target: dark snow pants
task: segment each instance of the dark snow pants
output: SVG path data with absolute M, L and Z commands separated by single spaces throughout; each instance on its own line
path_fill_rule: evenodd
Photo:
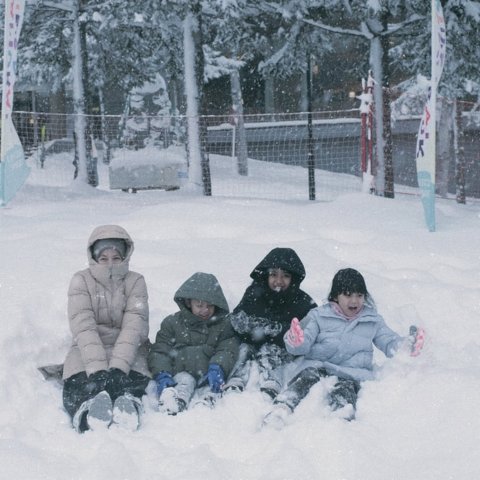
M 70 377 L 64 381 L 63 394 L 63 403 L 66 410 L 72 418 L 83 403 L 97 395 L 104 387 L 99 388 L 89 380 L 85 372 L 81 372 Z M 131 371 L 128 377 L 131 383 L 125 387 L 125 393 L 129 393 L 135 397 L 141 399 L 150 380 L 149 378 L 135 371 Z M 111 401 L 115 401 L 114 397 Z
M 282 367 L 295 358 L 284 349 L 275 344 L 268 343 L 262 345 L 258 348 L 249 344 L 244 343 L 240 345 L 239 356 L 237 362 L 230 375 L 226 388 L 233 387 L 243 390 L 247 384 L 250 374 L 251 362 L 255 361 L 258 366 L 260 377 L 259 384 L 260 390 L 268 394 L 273 398 L 281 391 L 283 384 L 283 372 Z
M 312 386 L 320 381 L 322 377 L 330 376 L 324 368 L 307 367 L 296 375 L 288 384 L 287 388 L 283 392 L 277 396 L 275 403 L 282 403 L 287 405 L 293 411 L 298 405 L 308 394 Z M 329 403 L 332 407 L 335 410 L 344 406 L 350 404 L 355 408 L 357 399 L 357 395 L 360 389 L 359 382 L 349 379 L 339 378 L 335 384 L 333 389 L 329 394 Z

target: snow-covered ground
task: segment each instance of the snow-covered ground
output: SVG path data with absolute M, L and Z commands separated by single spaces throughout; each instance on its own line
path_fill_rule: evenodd
M 249 199 L 228 194 L 228 159 L 215 163 L 217 192 L 224 190 L 223 196 L 203 197 L 185 189 L 169 192 L 152 190 L 131 194 L 106 189 L 106 168 L 101 164 L 101 188 L 55 184 L 60 165 L 48 158 L 44 172 L 34 166 L 28 181 L 8 207 L 0 210 L 1 227 L 0 244 L 1 257 L 0 290 L 2 326 L 0 333 L 0 479 L 59 479 L 272 480 L 288 479 L 405 480 L 480 479 L 479 447 L 480 443 L 480 204 L 461 206 L 450 200 L 437 200 L 437 232 L 431 233 L 425 227 L 421 202 L 413 196 L 386 199 L 359 193 L 345 194 L 332 201 Z M 331 416 L 323 400 L 323 385 L 316 385 L 282 431 L 260 429 L 260 422 L 270 405 L 250 386 L 244 394 L 225 396 L 213 411 L 198 407 L 172 418 L 154 412 L 148 400 L 141 430 L 133 433 L 117 430 L 76 434 L 62 406 L 61 388 L 40 376 L 37 366 L 62 362 L 70 341 L 66 310 L 68 284 L 73 273 L 86 266 L 86 241 L 93 227 L 107 223 L 121 224 L 129 231 L 136 244 L 130 268 L 145 275 L 150 295 L 150 336 L 153 340 L 163 318 L 177 309 L 172 296 L 180 284 L 197 270 L 216 274 L 232 309 L 237 304 L 250 281 L 249 272 L 270 249 L 277 246 L 294 247 L 308 270 L 302 287 L 319 303 L 326 297 L 333 274 L 340 268 L 351 266 L 361 271 L 388 325 L 405 335 L 411 322 L 424 326 L 429 337 L 421 357 L 413 358 L 403 353 L 388 361 L 378 353 L 378 379 L 364 384 L 359 397 L 357 419 L 350 423 Z M 294 167 L 278 166 L 284 173 L 289 167 L 292 180 L 298 172 Z M 48 174 L 49 184 L 41 181 Z

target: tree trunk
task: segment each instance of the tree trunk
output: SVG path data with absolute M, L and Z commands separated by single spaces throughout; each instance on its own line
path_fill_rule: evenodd
M 384 34 L 381 38 L 382 84 L 384 90 L 383 101 L 383 127 L 384 149 L 385 181 L 385 185 L 384 196 L 388 198 L 394 198 L 394 174 L 393 151 L 393 144 L 391 122 L 391 101 L 390 78 L 390 68 L 388 54 L 390 37 Z M 390 16 L 389 10 L 385 9 L 382 13 L 380 18 L 383 26 L 383 31 L 388 31 L 388 24 Z
M 305 73 L 301 75 L 300 82 L 301 91 L 300 95 L 299 104 L 299 108 L 300 112 L 307 112 L 309 107 L 308 104 L 308 93 L 307 91 L 309 87 L 308 86 L 308 72 L 305 72 Z
M 447 197 L 448 191 L 448 186 L 449 168 L 451 155 L 452 135 L 452 120 L 454 113 L 453 103 L 444 98 L 442 98 L 440 102 L 440 113 L 439 126 L 438 130 L 442 133 L 438 137 L 438 158 L 436 177 L 437 193 L 444 198 Z
M 371 39 L 370 54 L 370 65 L 375 80 L 373 90 L 375 114 L 375 136 L 376 142 L 375 146 L 376 162 L 372 167 L 372 173 L 375 177 L 375 189 L 377 194 L 383 196 L 385 191 L 385 168 L 384 145 L 384 137 L 383 133 L 384 129 L 383 95 L 382 82 L 383 78 L 382 51 L 382 46 L 379 38 L 375 37 Z
M 74 4 L 73 21 L 73 30 L 74 38 L 72 46 L 73 78 L 73 105 L 75 117 L 75 132 L 74 136 L 75 140 L 75 154 L 74 163 L 75 169 L 74 178 L 78 178 L 88 183 L 87 172 L 87 159 L 85 137 L 84 90 L 82 75 L 83 70 L 81 48 L 81 39 L 79 21 L 78 2 Z
M 384 8 L 381 12 L 378 19 L 381 24 L 381 29 L 376 28 L 372 32 L 373 36 L 370 46 L 370 65 L 375 80 L 374 91 L 374 97 L 376 128 L 376 146 L 377 164 L 375 181 L 377 194 L 382 195 L 388 198 L 394 198 L 394 176 L 393 153 L 393 146 L 391 126 L 391 105 L 390 76 L 388 56 L 389 44 L 389 35 L 380 35 L 380 33 L 388 31 L 388 23 L 391 15 L 388 9 Z
M 465 159 L 463 143 L 464 129 L 463 131 L 462 113 L 463 109 L 462 104 L 455 99 L 454 107 L 455 115 L 454 142 L 455 161 L 456 169 L 455 175 L 456 183 L 456 199 L 457 203 L 464 204 L 466 203 L 465 181 Z
M 91 120 L 90 116 L 91 112 L 91 103 L 89 99 L 89 86 L 88 63 L 87 40 L 86 41 L 87 34 L 86 29 L 87 25 L 84 21 L 79 24 L 80 32 L 82 64 L 81 78 L 82 78 L 84 97 L 84 107 L 86 115 L 85 120 L 85 132 L 84 130 L 85 140 L 86 160 L 87 178 L 88 184 L 94 187 L 98 187 L 98 181 L 97 160 L 93 155 L 93 146 L 92 144 L 93 140 Z
M 315 175 L 315 161 L 314 152 L 313 129 L 312 104 L 312 60 L 310 52 L 308 50 L 307 55 L 307 127 L 307 144 L 308 142 L 307 151 L 308 149 L 307 158 L 308 177 L 309 195 L 309 200 L 315 200 L 316 196 Z
M 192 30 L 195 19 L 192 13 L 188 12 L 184 22 L 184 55 L 186 106 L 187 134 L 187 154 L 189 173 L 189 183 L 193 186 L 199 186 L 202 184 L 200 135 L 199 130 L 198 97 L 198 86 L 196 81 L 195 68 L 195 52 L 193 35 Z
M 231 91 L 232 95 L 234 127 L 236 131 L 235 139 L 236 137 L 237 167 L 239 175 L 248 176 L 248 152 L 245 126 L 244 122 L 243 99 L 241 88 L 240 76 L 239 72 L 236 68 L 230 75 L 231 83 Z
M 104 148 L 103 159 L 103 164 L 109 165 L 111 160 L 111 144 L 109 132 L 107 128 L 106 121 L 106 112 L 105 101 L 103 92 L 103 88 L 99 87 L 98 92 L 99 97 L 100 125 L 101 130 L 100 137 L 103 143 Z
M 264 89 L 265 113 L 269 114 L 270 113 L 275 113 L 274 85 L 274 78 L 268 73 L 266 77 L 265 76 Z
M 205 96 L 203 91 L 205 62 L 203 50 L 203 38 L 202 25 L 201 2 L 197 1 L 189 5 L 193 16 L 192 28 L 192 32 L 194 55 L 194 67 L 195 81 L 197 88 L 197 95 L 199 134 L 199 153 L 200 157 L 201 177 L 203 188 L 203 195 L 210 196 L 212 192 L 211 187 L 211 178 L 209 160 L 207 149 L 208 132 L 207 125 L 207 119 L 203 112 L 207 111 L 205 103 Z
M 184 140 L 184 136 L 182 132 L 182 123 L 179 117 L 180 113 L 184 113 L 185 109 L 182 100 L 180 99 L 181 95 L 179 92 L 181 92 L 180 83 L 177 77 L 177 73 L 174 69 L 174 72 L 170 78 L 168 85 L 169 98 L 171 99 L 171 114 L 173 118 L 173 133 L 175 137 L 179 142 Z

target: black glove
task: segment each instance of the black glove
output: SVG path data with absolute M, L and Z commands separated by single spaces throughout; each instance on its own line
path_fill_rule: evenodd
M 130 380 L 127 374 L 120 369 L 116 368 L 112 368 L 108 370 L 108 373 L 106 385 L 106 389 L 113 401 L 118 397 L 124 394 L 130 383 Z
M 96 395 L 100 392 L 106 389 L 107 380 L 108 376 L 108 372 L 105 370 L 99 370 L 99 371 L 92 373 L 88 378 L 86 387 L 88 391 L 92 396 L 92 397 Z
M 255 343 L 260 343 L 264 341 L 267 336 L 273 338 L 280 334 L 282 330 L 282 324 L 275 320 L 246 314 L 243 310 L 235 314 L 229 314 L 228 317 L 234 330 L 239 334 L 248 338 Z

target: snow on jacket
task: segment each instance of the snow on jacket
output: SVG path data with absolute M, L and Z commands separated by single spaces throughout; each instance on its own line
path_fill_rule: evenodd
M 283 335 L 289 328 L 292 317 L 302 318 L 313 308 L 317 306 L 311 297 L 299 288 L 301 283 L 305 277 L 305 267 L 294 250 L 290 248 L 275 248 L 269 252 L 261 262 L 255 267 L 250 276 L 253 280 L 252 284 L 247 288 L 240 302 L 233 312 L 230 317 L 232 325 L 240 339 L 246 343 L 252 344 L 258 347 L 265 343 L 274 343 L 284 348 Z M 288 288 L 282 292 L 274 292 L 268 285 L 268 274 L 270 268 L 280 268 L 291 273 L 292 279 Z
M 298 363 L 297 372 L 309 366 L 324 367 L 329 374 L 360 381 L 368 380 L 373 378 L 373 344 L 388 357 L 392 357 L 404 339 L 388 327 L 383 319 L 373 307 L 365 306 L 357 318 L 349 321 L 337 313 L 329 303 L 313 309 L 300 323 L 304 331 L 304 342 L 295 348 L 285 341 L 286 350 L 291 354 L 303 356 Z
M 129 261 L 134 249 L 134 244 L 128 233 L 121 226 L 111 225 L 96 227 L 88 241 L 87 253 L 89 268 L 75 273 L 71 281 L 68 292 L 68 316 L 73 337 L 73 342 L 64 363 L 63 378 L 65 379 L 77 373 L 84 371 L 89 375 L 99 370 L 118 368 L 128 374 L 132 370 L 149 376 L 147 363 L 149 322 L 148 296 L 146 284 L 143 276 L 129 270 Z M 97 239 L 120 238 L 126 242 L 127 250 L 125 257 L 121 264 L 111 266 L 98 264 L 92 257 L 92 245 Z
M 221 366 L 226 376 L 230 373 L 237 359 L 239 343 L 231 326 L 226 317 L 229 308 L 221 288 L 215 276 L 207 273 L 197 272 L 182 284 L 175 294 L 174 299 L 180 309 L 177 313 L 167 316 L 162 322 L 154 343 L 151 348 L 148 358 L 148 363 L 153 376 L 162 371 L 168 372 L 174 375 L 185 370 L 199 380 L 207 371 L 209 364 L 215 363 Z M 214 315 L 206 321 L 194 315 L 186 305 L 185 299 L 195 299 L 203 301 L 216 306 Z

